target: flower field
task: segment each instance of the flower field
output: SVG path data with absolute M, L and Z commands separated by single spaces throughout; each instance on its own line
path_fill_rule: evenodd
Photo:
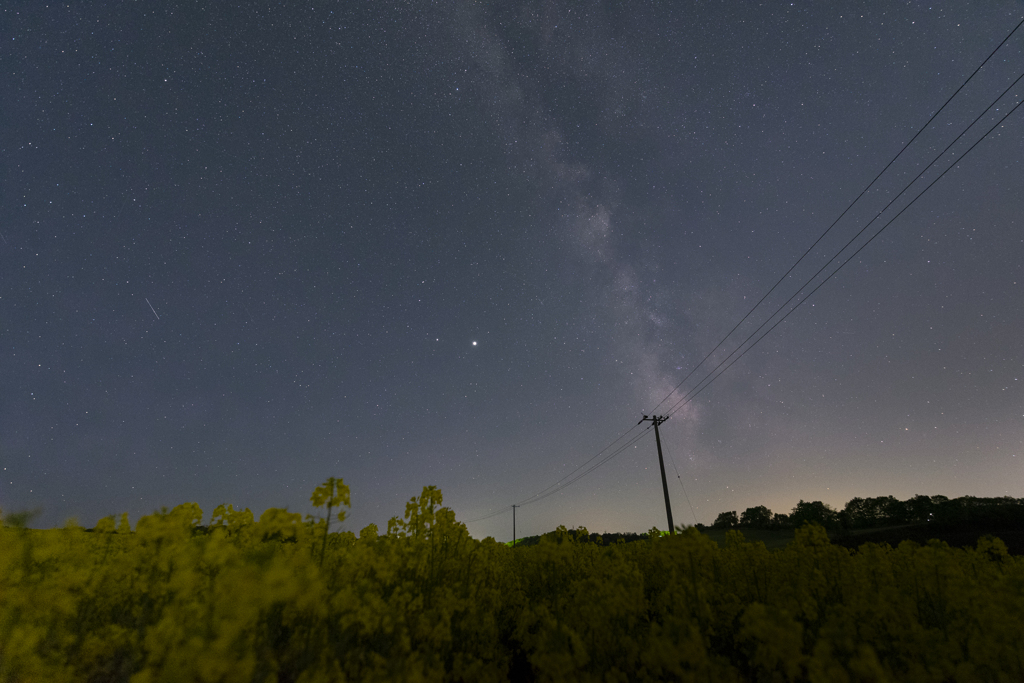
M 822 527 L 807 524 L 784 549 L 771 551 L 732 530 L 721 547 L 695 530 L 626 544 L 594 543 L 561 528 L 535 546 L 511 549 L 490 539 L 474 540 L 431 486 L 380 534 L 373 524 L 358 534 L 332 531 L 348 504 L 348 488 L 334 478 L 314 492 L 312 502 L 326 512 L 319 520 L 272 508 L 256 520 L 249 511 L 219 506 L 208 525 L 195 503 L 143 517 L 131 528 L 126 517 L 102 519 L 92 531 L 76 527 L 42 531 L 9 522 L 0 531 L 0 681 L 176 681 L 661 681 L 1024 681 L 1024 560 L 1010 555 L 998 539 L 983 539 L 975 549 L 953 549 L 941 543 L 861 546 L 856 552 L 831 544 Z

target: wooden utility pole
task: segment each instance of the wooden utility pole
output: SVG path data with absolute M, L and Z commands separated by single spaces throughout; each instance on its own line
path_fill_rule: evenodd
M 513 548 L 515 547 L 516 541 L 516 523 L 515 519 L 516 515 L 516 508 L 520 506 L 514 504 L 512 505 L 513 513 Z
M 650 416 L 644 415 L 640 422 L 650 421 L 654 424 L 659 461 L 667 517 L 669 532 L 674 535 L 675 531 L 671 509 L 668 490 L 667 481 L 664 465 L 660 435 L 658 427 L 669 418 L 666 416 Z

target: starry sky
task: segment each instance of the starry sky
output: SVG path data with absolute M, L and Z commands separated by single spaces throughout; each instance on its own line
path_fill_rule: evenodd
M 932 3 L 478 2 L 440 0 L 360 3 L 5 3 L 0 20 L 0 509 L 40 511 L 32 524 L 45 527 L 127 511 L 132 518 L 186 501 L 311 512 L 309 492 L 329 475 L 343 477 L 353 490 L 348 530 L 386 522 L 426 485 L 436 485 L 474 536 L 511 540 L 513 503 L 519 536 L 582 525 L 599 532 L 666 528 L 657 453 L 645 414 L 671 415 L 661 428 L 675 523 L 711 522 L 719 512 L 761 505 L 786 513 L 802 498 L 840 506 L 856 495 L 1024 496 L 1024 107 L 995 125 L 1024 95 L 1024 82 L 983 112 L 1024 70 L 1024 27 L 1009 40 L 696 374 L 677 386 L 840 215 L 1024 17 L 1022 2 Z M 954 161 L 955 166 L 776 328 L 695 398 L 685 395 L 895 197 L 895 203 L 842 256 L 848 256 Z M 980 114 L 979 123 L 903 196 L 896 195 Z M 532 497 L 615 454 L 600 467 L 552 496 Z

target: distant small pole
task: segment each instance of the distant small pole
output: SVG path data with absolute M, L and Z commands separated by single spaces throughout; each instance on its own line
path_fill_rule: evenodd
M 650 421 L 654 424 L 659 461 L 668 525 L 670 534 L 674 535 L 675 531 L 671 509 L 666 476 L 663 459 L 661 442 L 660 440 L 659 425 L 667 420 L 668 416 L 650 416 L 644 415 L 638 424 L 646 421 Z
M 520 506 L 514 504 L 512 505 L 513 511 L 513 548 L 515 547 L 516 541 L 516 519 L 515 521 L 516 515 L 516 508 Z

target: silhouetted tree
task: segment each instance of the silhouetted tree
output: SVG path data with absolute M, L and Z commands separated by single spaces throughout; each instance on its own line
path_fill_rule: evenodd
M 772 520 L 772 511 L 763 505 L 746 509 L 742 514 L 739 521 L 740 526 L 758 529 L 766 529 L 770 527 Z
M 833 508 L 820 501 L 806 502 L 801 499 L 794 509 L 790 518 L 793 525 L 798 528 L 807 522 L 813 522 L 821 525 L 827 528 L 831 528 L 835 527 L 837 520 L 837 513 Z
M 865 500 L 859 497 L 855 497 L 846 503 L 843 511 L 848 515 L 851 525 L 855 528 L 861 528 L 871 526 L 866 515 L 866 507 Z
M 712 528 L 734 528 L 739 525 L 739 519 L 736 511 L 731 511 L 729 512 L 724 512 L 719 514 L 712 526 Z
M 909 511 L 906 503 L 897 499 L 892 496 L 888 496 L 882 504 L 882 515 L 884 522 L 891 525 L 908 523 L 910 520 Z

